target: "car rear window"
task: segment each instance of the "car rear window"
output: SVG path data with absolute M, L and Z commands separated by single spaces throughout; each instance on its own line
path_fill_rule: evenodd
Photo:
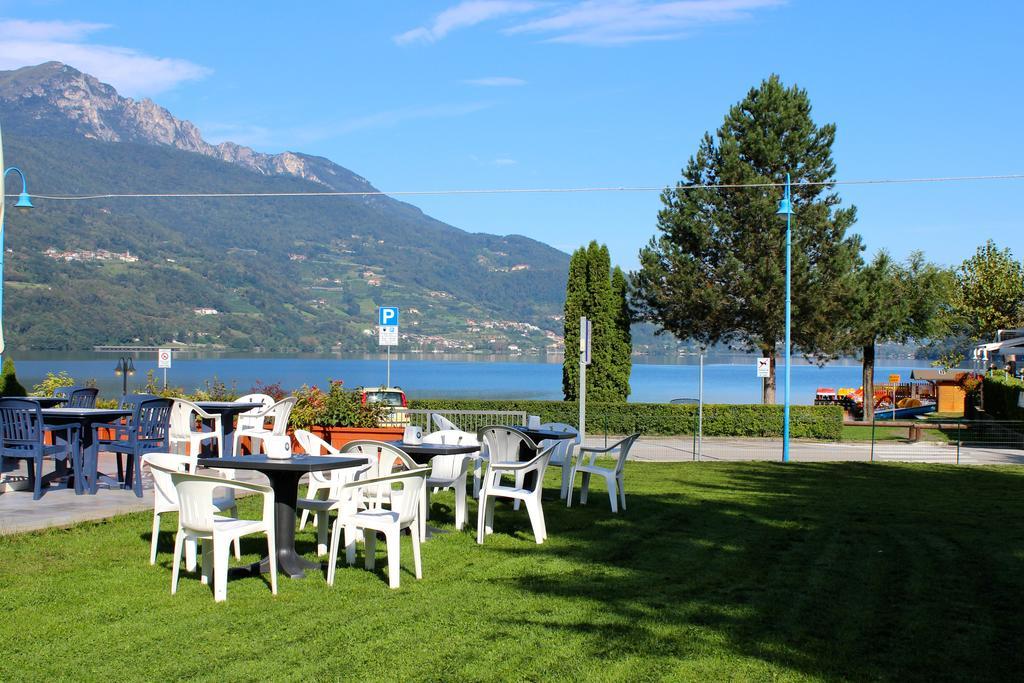
M 399 392 L 367 392 L 366 397 L 367 403 L 382 403 L 387 405 L 402 407 L 402 394 Z

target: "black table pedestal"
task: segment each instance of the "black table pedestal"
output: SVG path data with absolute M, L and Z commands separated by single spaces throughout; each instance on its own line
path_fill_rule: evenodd
M 305 472 L 284 470 L 269 470 L 264 472 L 270 481 L 275 497 L 275 516 L 274 523 L 278 574 L 292 578 L 304 578 L 306 570 L 320 569 L 320 564 L 308 560 L 297 553 L 295 547 L 296 506 L 299 481 Z M 259 562 L 252 565 L 247 569 L 251 573 L 269 573 L 269 560 L 265 557 Z

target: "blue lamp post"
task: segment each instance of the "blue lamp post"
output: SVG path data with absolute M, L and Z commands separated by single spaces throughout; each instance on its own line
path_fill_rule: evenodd
M 788 462 L 790 458 L 790 442 L 789 438 L 790 430 L 790 398 L 791 376 L 791 223 L 793 211 L 791 196 L 791 187 L 790 174 L 787 172 L 784 198 L 780 199 L 777 215 L 786 215 L 785 264 L 785 364 L 784 405 L 783 422 L 783 462 Z
M 4 228 L 6 196 L 6 178 L 9 173 L 15 172 L 20 176 L 22 183 L 22 189 L 14 206 L 20 210 L 27 210 L 33 208 L 32 202 L 27 192 L 27 187 L 25 175 L 17 166 L 4 169 L 2 143 L 2 134 L 0 134 L 0 169 L 3 169 L 3 182 L 0 186 L 0 358 L 5 348 L 2 323 L 3 317 L 3 261 L 5 253 L 4 244 Z

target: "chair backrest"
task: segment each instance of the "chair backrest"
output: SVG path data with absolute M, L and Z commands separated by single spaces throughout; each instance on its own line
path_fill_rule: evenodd
M 397 513 L 399 526 L 408 526 L 416 517 L 419 510 L 419 501 L 424 491 L 427 474 L 427 468 L 422 467 L 373 478 L 365 481 L 353 482 L 359 485 L 364 492 L 384 491 L 390 494 L 387 498 L 390 502 L 392 512 Z M 400 491 L 402 495 L 393 495 Z
M 618 473 L 622 472 L 628 455 L 631 448 L 636 441 L 641 435 L 640 433 L 634 433 L 620 441 L 614 446 L 619 449 L 619 453 L 615 468 L 615 472 Z
M 469 454 L 452 454 L 435 456 L 430 462 L 430 478 L 448 480 L 455 479 L 463 476 L 468 470 L 468 466 L 472 458 Z
M 83 408 L 95 408 L 98 393 L 98 389 L 93 387 L 74 387 L 67 396 L 68 400 L 66 407 Z
M 423 442 L 427 444 L 451 444 L 480 445 L 476 434 L 455 429 L 444 429 L 424 435 Z
M 561 463 L 566 463 L 570 461 L 572 452 L 574 446 L 580 443 L 579 434 L 577 429 L 571 425 L 564 423 L 545 423 L 540 426 L 541 429 L 571 433 L 575 435 L 575 439 L 551 439 L 542 441 L 541 445 L 545 446 L 550 445 L 554 447 L 551 455 L 550 462 Z
M 186 529 L 199 532 L 212 533 L 214 524 L 214 510 L 213 499 L 215 489 L 224 485 L 224 480 L 216 477 L 171 471 L 170 476 L 178 498 L 179 521 L 181 526 Z
M 171 439 L 188 441 L 194 429 L 196 416 L 198 407 L 193 402 L 176 398 L 173 401 L 169 417 L 169 435 Z
M 394 471 L 396 464 L 408 469 L 415 469 L 421 467 L 399 448 L 389 443 L 371 440 L 356 440 L 343 445 L 341 453 L 347 455 L 355 453 L 368 458 L 370 469 L 367 474 L 371 478 L 389 475 Z
M 438 430 L 459 430 L 459 427 L 455 423 L 444 416 L 436 413 L 431 413 L 431 420 L 434 426 Z
M 141 393 L 137 394 L 126 394 L 122 396 L 119 402 L 119 409 L 124 410 L 134 410 L 135 406 L 142 401 L 159 398 L 161 398 L 152 394 Z
M 270 396 L 265 394 L 255 393 L 242 396 L 234 401 L 238 403 L 260 403 L 261 405 L 239 414 L 237 425 L 237 429 L 251 429 L 263 427 L 263 417 L 256 415 L 260 415 L 269 408 L 274 405 L 274 399 Z
M 489 426 L 480 429 L 480 441 L 487 449 L 490 461 L 496 463 L 518 461 L 520 449 L 523 444 L 530 449 L 536 452 L 539 446 L 530 438 L 518 430 L 503 426 Z
M 163 398 L 152 398 L 139 401 L 133 411 L 132 423 L 136 428 L 136 434 L 140 440 L 155 441 L 167 439 L 168 435 L 172 400 Z
M 336 455 L 341 452 L 333 446 L 319 437 L 306 430 L 296 429 L 294 432 L 294 436 L 305 453 L 311 455 Z
M 1 398 L 0 403 L 0 437 L 5 447 L 16 446 L 42 445 L 43 441 L 42 415 L 39 403 L 27 399 L 15 398 Z
M 286 433 L 290 414 L 297 400 L 295 397 L 288 397 L 274 404 L 270 410 L 269 416 L 273 421 L 272 433 L 276 435 L 282 435 Z
M 178 496 L 171 477 L 172 472 L 193 472 L 196 467 L 196 458 L 172 453 L 148 453 L 142 457 L 143 463 L 149 466 L 153 480 L 156 499 L 155 503 L 158 508 L 178 508 Z

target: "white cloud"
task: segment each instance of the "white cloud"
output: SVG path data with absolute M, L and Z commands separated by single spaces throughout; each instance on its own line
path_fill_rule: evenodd
M 415 28 L 395 37 L 395 42 L 401 45 L 416 43 L 435 43 L 455 29 L 472 27 L 490 20 L 523 15 L 530 15 L 519 23 L 502 29 L 505 34 L 528 34 L 540 36 L 544 41 L 599 46 L 623 45 L 632 43 L 680 39 L 690 35 L 697 29 L 710 24 L 736 22 L 750 19 L 755 11 L 785 4 L 788 0 L 590 0 L 555 3 L 520 2 L 489 0 L 468 0 L 439 13 L 431 25 Z
M 211 74 L 210 69 L 182 59 L 151 56 L 130 48 L 96 44 L 85 42 L 91 34 L 109 27 L 103 24 L 69 21 L 32 21 L 0 19 L 0 69 L 13 69 L 50 61 L 60 61 L 111 84 L 123 94 L 135 96 L 153 95 L 170 89 L 185 81 L 201 78 Z
M 690 34 L 694 29 L 707 24 L 732 22 L 750 19 L 754 10 L 782 5 L 787 0 L 682 0 L 671 2 L 653 2 L 645 0 L 587 0 L 561 9 L 550 15 L 532 20 L 507 29 L 506 34 L 527 33 L 545 35 L 548 41 L 592 45 L 619 45 L 638 42 L 678 39 Z
M 462 83 L 470 85 L 489 87 L 513 87 L 526 85 L 527 81 L 523 79 L 511 77 L 485 77 L 483 78 L 471 79 L 463 80 Z
M 394 37 L 394 41 L 400 45 L 419 43 L 432 43 L 442 39 L 454 30 L 473 26 L 500 17 L 529 12 L 537 8 L 537 3 L 514 0 L 466 0 L 438 14 L 431 25 L 412 29 Z
M 495 166 L 511 166 L 517 164 L 517 160 L 510 158 L 505 157 L 497 158 L 490 163 Z

